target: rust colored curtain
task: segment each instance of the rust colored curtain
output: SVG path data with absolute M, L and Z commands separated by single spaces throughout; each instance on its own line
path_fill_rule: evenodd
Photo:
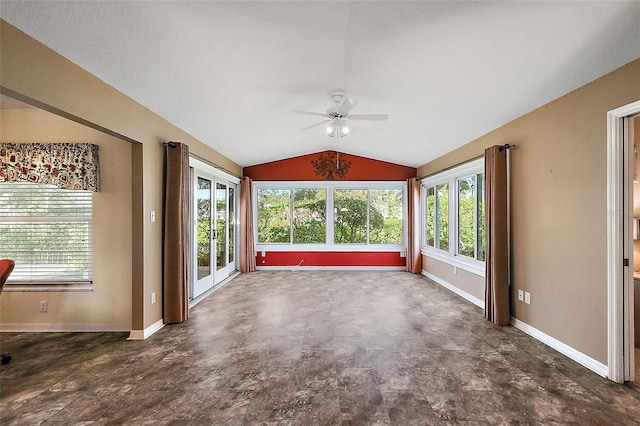
M 256 263 L 254 243 L 253 211 L 252 202 L 252 180 L 248 177 L 243 177 L 241 182 L 240 195 L 240 218 L 241 222 L 240 235 L 240 272 L 251 272 L 256 270 Z
M 165 149 L 165 185 L 164 218 L 163 283 L 163 319 L 165 324 L 178 323 L 188 320 L 189 256 L 189 207 L 190 193 L 189 146 L 181 143 L 169 143 Z
M 493 146 L 485 150 L 485 184 L 486 244 L 485 273 L 485 318 L 497 325 L 508 325 L 510 321 L 509 261 L 508 204 L 508 187 L 507 150 L 499 146 Z
M 408 213 L 407 234 L 406 271 L 417 274 L 421 273 L 421 253 L 420 249 L 421 245 L 420 207 L 420 181 L 416 178 L 407 179 L 408 192 L 407 199 Z

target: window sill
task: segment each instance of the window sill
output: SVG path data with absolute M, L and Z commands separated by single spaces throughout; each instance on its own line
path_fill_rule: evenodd
M 57 284 L 53 285 L 39 284 L 11 284 L 7 283 L 3 289 L 3 292 L 93 292 L 93 284 Z
M 439 261 L 443 262 L 474 274 L 483 277 L 485 276 L 485 263 L 483 262 L 463 259 L 459 256 L 452 256 L 445 252 L 433 249 L 421 248 L 421 254 Z

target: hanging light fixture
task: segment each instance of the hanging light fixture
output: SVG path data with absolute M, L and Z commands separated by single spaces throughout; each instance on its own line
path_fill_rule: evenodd
M 347 136 L 350 132 L 351 129 L 344 119 L 334 118 L 329 123 L 326 128 L 326 132 L 328 137 L 332 137 L 339 138 Z

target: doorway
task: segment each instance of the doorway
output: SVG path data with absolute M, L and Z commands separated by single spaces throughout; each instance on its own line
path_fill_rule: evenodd
M 632 234 L 633 242 L 633 280 L 632 284 L 633 290 L 629 296 L 633 298 L 633 309 L 630 313 L 633 332 L 631 334 L 633 343 L 631 352 L 632 358 L 630 362 L 636 367 L 631 369 L 630 378 L 636 385 L 640 385 L 640 154 L 640 114 L 627 118 L 628 122 L 626 124 L 628 136 L 628 145 L 631 147 L 633 168 L 633 194 L 632 192 L 633 220 Z
M 635 213 L 634 204 L 634 162 L 638 154 L 634 153 L 634 126 L 640 111 L 640 100 L 608 112 L 607 117 L 607 208 L 608 314 L 608 378 L 619 383 L 635 380 L 635 359 L 634 270 L 634 224 L 640 224 L 634 220 Z M 640 204 L 637 213 L 640 215 Z
M 237 190 L 239 180 L 197 160 L 190 159 L 193 195 L 192 206 L 191 235 L 192 259 L 192 279 L 190 295 L 190 300 L 196 299 L 230 276 L 236 269 L 237 220 L 236 216 Z

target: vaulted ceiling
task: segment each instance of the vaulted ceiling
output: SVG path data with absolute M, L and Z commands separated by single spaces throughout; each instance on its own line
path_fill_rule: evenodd
M 330 149 L 415 167 L 436 158 L 540 106 L 640 57 L 640 1 L 410 1 L 144 1 L 1 1 L 1 17 L 241 165 L 250 165 Z M 351 112 L 358 114 L 389 114 L 389 121 L 354 121 L 356 131 L 338 142 L 326 136 L 322 127 L 300 131 L 322 118 L 291 113 L 296 109 L 324 112 L 334 104 L 328 94 L 338 89 L 360 102 Z

